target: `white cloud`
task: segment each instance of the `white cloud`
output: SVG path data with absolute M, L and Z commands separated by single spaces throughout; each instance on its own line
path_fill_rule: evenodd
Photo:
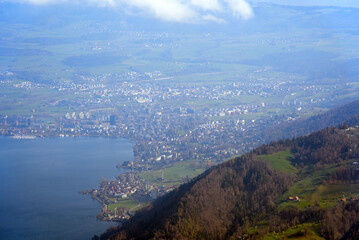
M 0 1 L 17 2 L 40 5 L 53 4 L 87 4 L 92 6 L 109 7 L 116 9 L 122 9 L 126 11 L 128 9 L 134 9 L 139 10 L 149 16 L 165 21 L 191 23 L 204 22 L 202 21 L 224 23 L 225 21 L 219 16 L 220 14 L 224 15 L 227 11 L 231 11 L 234 17 L 246 20 L 253 16 L 253 11 L 249 4 L 244 0 L 0 0 Z
M 177 0 L 129 0 L 124 2 L 128 5 L 134 6 L 149 12 L 149 13 L 154 15 L 157 18 L 168 21 L 181 22 L 190 22 L 196 18 L 197 13 L 188 6 L 184 4 Z
M 202 16 L 202 19 L 207 22 L 212 22 L 221 23 L 225 23 L 226 21 L 224 19 L 216 17 L 210 14 Z
M 235 17 L 239 17 L 244 19 L 247 20 L 253 16 L 253 11 L 249 4 L 246 1 L 242 0 L 224 0 L 228 5 L 232 11 Z
M 222 9 L 221 6 L 217 0 L 191 0 L 191 4 L 194 6 L 198 7 L 204 10 L 215 11 L 220 11 Z
M 117 4 L 116 0 L 87 0 L 87 4 L 88 2 L 91 6 L 92 5 L 103 7 L 107 7 L 108 6 L 113 7 L 117 5 Z M 73 0 L 75 1 L 77 0 Z

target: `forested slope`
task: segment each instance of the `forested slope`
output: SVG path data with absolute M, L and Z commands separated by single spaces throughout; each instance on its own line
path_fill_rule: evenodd
M 308 239 L 337 239 L 355 236 L 359 221 L 359 173 L 359 169 L 356 162 L 359 156 L 359 128 L 343 125 L 339 128 L 328 128 L 304 137 L 281 141 L 262 146 L 247 154 L 228 161 L 209 170 L 193 180 L 154 202 L 151 206 L 139 212 L 129 221 L 120 228 L 110 230 L 101 236 L 101 239 L 237 239 L 241 237 L 248 239 L 276 239 L 276 237 L 308 237 Z

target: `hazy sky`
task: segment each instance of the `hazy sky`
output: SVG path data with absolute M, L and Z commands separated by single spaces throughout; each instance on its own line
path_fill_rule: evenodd
M 244 20 L 249 19 L 254 16 L 253 11 L 249 3 L 245 0 L 0 0 L 1 1 L 27 3 L 36 5 L 61 4 L 83 4 L 102 7 L 108 7 L 116 9 L 124 9 L 130 12 L 131 10 L 142 11 L 142 13 L 152 17 L 166 21 L 179 22 L 186 22 L 190 23 L 195 22 L 206 21 L 204 22 L 212 21 L 220 23 L 225 21 L 218 16 L 222 14 L 233 16 L 231 17 Z
M 260 2 L 267 2 L 290 5 L 311 6 L 332 6 L 359 7 L 359 0 L 0 0 L 0 1 L 28 3 L 37 5 L 58 4 L 83 4 L 102 7 L 107 7 L 124 10 L 128 12 L 135 11 L 139 12 L 146 16 L 153 17 L 164 21 L 192 23 L 205 22 L 213 22 L 222 23 L 226 21 L 220 16 L 230 16 L 239 20 L 247 20 L 256 15 L 252 8 L 252 4 Z
M 249 2 L 269 2 L 279 4 L 287 5 L 306 6 L 330 6 L 349 7 L 354 7 L 359 8 L 359 1 L 357 0 L 252 0 Z

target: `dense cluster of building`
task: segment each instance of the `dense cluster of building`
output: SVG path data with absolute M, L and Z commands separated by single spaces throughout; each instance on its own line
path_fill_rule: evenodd
M 286 76 L 286 80 L 267 76 L 261 72 L 242 76 L 242 81 L 220 84 L 188 85 L 162 84 L 163 81 L 172 80 L 162 76 L 161 72 L 156 71 L 147 73 L 129 72 L 118 74 L 107 74 L 92 76 L 77 76 L 72 80 L 58 82 L 49 85 L 33 84 L 26 82 L 12 84 L 17 88 L 45 87 L 77 97 L 62 99 L 51 99 L 48 104 L 55 108 L 68 108 L 68 112 L 62 115 L 43 116 L 37 109 L 33 109 L 33 115 L 25 115 L 0 116 L 0 135 L 16 135 L 57 136 L 63 137 L 74 136 L 100 136 L 129 138 L 135 142 L 134 153 L 137 160 L 130 166 L 138 170 L 142 170 L 164 165 L 170 162 L 188 160 L 196 160 L 212 162 L 222 161 L 231 156 L 241 154 L 257 146 L 261 140 L 258 133 L 268 126 L 295 117 L 297 113 L 321 101 L 329 101 L 331 97 L 315 99 L 306 96 L 315 96 L 328 91 L 324 86 L 316 86 L 294 81 L 299 81 L 296 76 Z M 281 108 L 281 113 L 274 110 Z
M 108 206 L 112 204 L 116 204 L 122 199 L 126 199 L 130 198 L 136 201 L 141 205 L 157 198 L 172 190 L 174 186 L 166 186 L 162 185 L 160 186 L 152 184 L 145 180 L 141 178 L 136 174 L 131 172 L 128 172 L 117 176 L 115 180 L 110 181 L 103 179 L 100 184 L 98 189 L 93 189 L 81 192 L 84 194 L 88 194 L 99 201 L 103 204 L 102 210 L 98 217 L 104 220 L 119 220 L 128 219 L 132 213 L 131 209 L 126 208 L 122 207 L 116 207 L 110 211 Z

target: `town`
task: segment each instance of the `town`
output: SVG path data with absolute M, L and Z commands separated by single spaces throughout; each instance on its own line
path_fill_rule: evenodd
M 159 197 L 172 190 L 173 190 L 173 186 L 167 186 L 163 185 L 159 186 L 150 183 L 141 178 L 136 173 L 128 172 L 116 177 L 115 180 L 110 181 L 102 179 L 98 189 L 84 190 L 80 192 L 83 194 L 87 194 L 98 201 L 103 204 L 102 211 L 97 216 L 100 220 L 115 221 L 121 221 L 129 219 L 135 210 L 144 206 L 149 202 Z M 126 206 L 133 204 L 136 206 L 130 207 L 122 207 L 124 201 L 128 202 Z
M 285 121 L 290 121 L 300 116 L 311 115 L 314 107 L 321 106 L 322 102 L 329 103 L 337 97 L 329 94 L 333 87 L 318 86 L 305 84 L 301 82 L 294 83 L 295 78 L 285 81 L 269 78 L 262 78 L 254 79 L 254 75 L 247 76 L 247 80 L 236 83 L 220 84 L 211 84 L 203 86 L 183 86 L 171 87 L 163 86 L 156 81 L 163 75 L 158 71 L 142 74 L 134 72 L 118 75 L 105 75 L 89 77 L 81 76 L 78 81 L 67 81 L 47 86 L 39 84 L 35 85 L 29 83 L 13 84 L 14 87 L 30 90 L 34 87 L 49 88 L 59 92 L 66 92 L 76 97 L 67 99 L 50 99 L 48 104 L 55 108 L 65 108 L 72 110 L 60 115 L 42 113 L 41 106 L 30 115 L 0 115 L 0 135 L 32 135 L 40 137 L 59 137 L 92 136 L 121 137 L 130 139 L 135 142 L 134 153 L 136 161 L 130 164 L 134 169 L 143 170 L 175 161 L 194 160 L 219 162 L 231 156 L 241 154 L 257 146 L 261 143 L 259 132 L 268 126 Z M 105 84 L 115 78 L 119 79 L 120 84 L 109 85 Z M 335 88 L 351 88 L 343 84 L 338 84 Z M 9 81 L 2 81 L 0 84 L 9 85 Z M 145 84 L 141 82 L 149 79 L 153 80 Z M 321 96 L 316 98 L 308 98 L 308 96 Z
M 2 73 L 0 85 L 29 91 L 41 89 L 70 96 L 66 99 L 53 97 L 48 99 L 47 103 L 33 108 L 31 114 L 15 115 L 0 115 L 0 134 L 20 138 L 47 137 L 77 137 L 86 136 L 126 138 L 134 142 L 134 159 L 118 164 L 120 168 L 128 169 L 129 172 L 117 177 L 114 181 L 103 180 L 98 188 L 84 191 L 103 204 L 102 210 L 98 217 L 104 220 L 119 221 L 129 218 L 135 210 L 144 206 L 150 201 L 175 188 L 176 186 L 161 184 L 161 178 L 151 182 L 140 177 L 139 173 L 158 170 L 177 162 L 196 161 L 202 164 L 204 170 L 234 156 L 243 154 L 265 142 L 261 134 L 263 130 L 271 126 L 313 114 L 313 110 L 336 100 L 337 95 L 331 95 L 333 86 L 314 85 L 300 80 L 296 75 L 288 75 L 279 79 L 271 77 L 260 71 L 243 76 L 236 82 L 226 82 L 221 84 L 185 85 L 170 82 L 174 77 L 166 77 L 159 71 L 143 73 L 129 72 L 121 74 L 112 74 L 89 76 L 79 76 L 75 79 L 57 83 L 45 84 L 12 80 L 13 72 Z M 49 113 L 45 106 L 50 106 L 54 109 L 67 109 L 61 113 Z M 352 87 L 338 82 L 334 89 L 346 89 Z

